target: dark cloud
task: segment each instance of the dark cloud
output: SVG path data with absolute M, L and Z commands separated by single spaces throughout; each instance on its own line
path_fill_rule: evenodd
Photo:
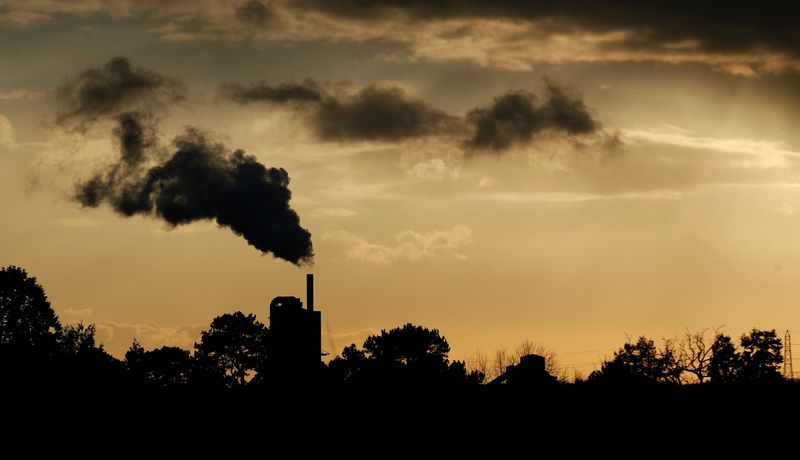
M 585 104 L 576 96 L 567 94 L 564 90 L 548 81 L 544 101 L 540 102 L 535 94 L 523 90 L 510 92 L 497 98 L 487 107 L 474 109 L 467 114 L 467 122 L 473 126 L 474 134 L 466 144 L 468 150 L 488 150 L 501 151 L 516 145 L 530 143 L 537 135 L 547 132 L 570 135 L 584 135 L 594 133 L 600 129 L 600 123 L 594 119 Z
M 105 171 L 76 186 L 76 199 L 86 207 L 95 207 L 107 202 L 115 212 L 125 216 L 142 215 L 155 215 L 175 227 L 200 220 L 212 220 L 246 239 L 248 243 L 265 253 L 269 253 L 297 265 L 312 262 L 313 252 L 310 233 L 300 226 L 299 216 L 290 207 L 289 175 L 283 168 L 267 168 L 251 156 L 240 150 L 231 152 L 221 144 L 212 142 L 201 131 L 191 128 L 173 141 L 174 153 L 160 162 L 152 155 L 146 155 L 155 141 L 147 135 L 148 130 L 136 113 L 127 113 L 118 117 L 118 126 L 115 130 L 120 150 L 119 160 Z
M 268 3 L 264 3 L 257 0 L 251 0 L 244 3 L 236 9 L 235 13 L 236 19 L 245 24 L 256 27 L 261 27 L 267 24 L 274 14 L 272 6 Z
M 396 86 L 372 84 L 349 94 L 338 94 L 312 80 L 307 80 L 302 83 L 285 83 L 273 86 L 263 82 L 249 85 L 225 84 L 220 91 L 221 96 L 241 104 L 260 103 L 297 110 L 304 114 L 306 122 L 320 139 L 340 141 L 400 141 L 428 136 L 468 137 L 464 144 L 469 152 L 490 151 L 499 152 L 515 146 L 529 143 L 542 133 L 572 136 L 598 133 L 601 126 L 580 98 L 546 79 L 543 101 L 529 91 L 513 91 L 497 98 L 487 107 L 473 109 L 463 119 L 438 110 Z
M 56 122 L 67 129 L 84 130 L 91 124 L 99 119 L 116 117 L 125 112 L 136 111 L 151 113 L 168 105 L 185 101 L 187 93 L 186 86 L 178 79 L 163 76 L 150 70 L 133 67 L 126 57 L 113 57 L 101 68 L 87 70 L 68 80 L 56 90 L 56 103 L 57 107 Z
M 296 0 L 290 4 L 300 11 L 315 11 L 339 18 L 364 21 L 474 19 L 489 18 L 536 22 L 552 33 L 572 32 L 579 30 L 600 33 L 627 31 L 628 35 L 621 45 L 627 48 L 666 49 L 676 44 L 693 43 L 706 52 L 728 53 L 772 51 L 800 57 L 800 29 L 796 25 L 793 2 L 779 1 L 764 5 L 741 2 L 729 2 L 665 1 L 609 0 L 593 1 L 569 0 L 554 2 L 540 2 L 524 0 L 374 0 L 342 0 L 334 2 L 327 0 Z
M 304 111 L 309 125 L 320 139 L 339 141 L 397 141 L 451 132 L 458 129 L 458 119 L 434 108 L 398 87 L 384 84 L 373 84 L 362 88 L 353 93 L 331 91 L 313 80 L 307 80 L 302 83 L 286 83 L 273 86 L 264 82 L 250 85 L 224 84 L 220 91 L 221 96 L 241 104 L 262 103 L 280 106 L 292 106 Z

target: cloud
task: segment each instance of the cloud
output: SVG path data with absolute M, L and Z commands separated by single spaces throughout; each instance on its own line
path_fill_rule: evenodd
M 257 0 L 251 0 L 244 3 L 235 10 L 235 18 L 244 24 L 254 27 L 263 27 L 273 18 L 275 13 L 269 3 L 263 3 Z
M 19 28 L 23 28 L 49 20 L 50 16 L 46 14 L 31 11 L 12 10 L 8 11 L 0 11 L 0 25 L 6 25 Z
M 511 203 L 576 203 L 592 201 L 625 200 L 675 200 L 682 199 L 686 193 L 681 191 L 671 190 L 650 190 L 652 191 L 615 193 L 607 193 L 603 194 L 595 193 L 561 192 L 540 192 L 524 193 L 516 192 L 479 194 L 473 195 L 473 198 L 483 200 L 490 200 Z
M 362 0 L 287 0 L 257 1 L 179 0 L 167 2 L 120 0 L 101 2 L 90 0 L 59 2 L 44 0 L 7 0 L 0 9 L 0 25 L 27 27 L 66 16 L 99 13 L 114 19 L 136 17 L 156 24 L 149 31 L 168 41 L 221 41 L 262 40 L 283 42 L 312 41 L 389 41 L 406 45 L 409 59 L 450 60 L 468 60 L 481 65 L 528 71 L 537 62 L 630 62 L 703 63 L 733 74 L 747 76 L 760 73 L 800 69 L 800 51 L 791 2 L 772 3 L 767 7 L 741 2 L 722 6 L 712 2 L 671 2 L 664 0 L 648 2 L 602 0 L 593 2 L 573 0 L 554 2 L 455 0 L 391 0 L 366 2 Z
M 513 91 L 496 98 L 489 107 L 474 109 L 468 113 L 467 120 L 474 128 L 474 134 L 466 143 L 468 150 L 489 150 L 496 151 L 505 150 L 516 145 L 529 143 L 540 134 L 547 132 L 562 133 L 568 135 L 582 135 L 596 133 L 600 128 L 600 123 L 596 121 L 582 101 L 576 96 L 567 94 L 564 90 L 547 81 L 545 99 L 540 105 L 535 95 L 527 91 Z
M 787 68 L 798 69 L 798 33 L 792 26 L 791 3 L 782 3 L 763 8 L 747 4 L 725 5 L 701 2 L 676 4 L 668 1 L 636 2 L 598 1 L 594 2 L 568 1 L 554 3 L 507 0 L 488 2 L 473 0 L 363 2 L 359 0 L 332 2 L 321 0 L 302 0 L 292 3 L 297 9 L 315 13 L 355 26 L 370 27 L 378 33 L 405 32 L 416 54 L 447 59 L 447 54 L 473 54 L 473 60 L 483 59 L 510 66 L 516 60 L 522 63 L 540 60 L 555 62 L 567 60 L 624 61 L 704 62 L 734 73 L 754 71 L 777 71 Z M 439 29 L 428 33 L 409 34 L 411 25 L 420 31 Z M 445 49 L 449 38 L 452 50 Z M 379 26 L 390 23 L 394 28 Z
M 783 202 L 779 207 L 775 209 L 775 212 L 787 216 L 791 216 L 795 215 L 797 211 L 793 205 L 787 202 Z
M 133 67 L 126 57 L 113 57 L 101 68 L 89 69 L 70 79 L 56 89 L 56 102 L 57 106 L 56 121 L 61 126 L 78 131 L 83 131 L 99 119 L 118 117 L 127 112 L 138 112 L 150 114 L 172 104 L 180 103 L 187 98 L 187 90 L 185 84 L 176 78 L 166 77 L 147 69 Z
M 63 310 L 59 314 L 62 318 L 67 317 L 72 318 L 76 318 L 80 320 L 93 316 L 93 310 L 90 308 L 78 309 L 68 308 Z
M 339 333 L 333 333 L 329 330 L 323 331 L 323 347 L 332 349 L 326 351 L 330 352 L 329 360 L 339 355 L 344 347 L 354 344 L 361 346 L 368 336 L 377 334 L 379 331 L 369 328 L 365 328 L 354 331 Z
M 459 168 L 442 158 L 434 158 L 429 160 L 416 163 L 407 171 L 408 176 L 416 179 L 438 181 L 442 181 L 447 179 L 454 180 L 459 177 Z
M 49 93 L 46 91 L 26 89 L 21 88 L 2 92 L 0 92 L 0 101 L 12 101 L 17 100 L 28 101 L 40 99 L 46 97 Z
M 60 218 L 55 221 L 58 226 L 69 228 L 91 228 L 96 227 L 100 225 L 97 221 L 91 219 L 81 218 Z
M 11 149 L 15 146 L 15 138 L 14 131 L 13 127 L 8 119 L 4 114 L 0 114 L 0 148 Z
M 731 160 L 732 164 L 743 167 L 767 168 L 784 166 L 788 164 L 789 159 L 796 161 L 800 158 L 800 152 L 791 151 L 784 143 L 775 141 L 734 138 L 719 138 L 695 136 L 692 132 L 675 126 L 665 125 L 659 127 L 642 127 L 635 129 L 623 130 L 622 133 L 628 141 L 639 143 L 649 143 L 664 144 L 694 149 L 732 153 L 741 156 Z
M 359 213 L 355 210 L 344 208 L 319 208 L 314 210 L 309 214 L 313 217 L 320 218 L 344 218 L 357 216 Z
M 110 321 L 102 321 L 95 323 L 98 339 L 112 355 L 123 358 L 126 351 L 130 346 L 135 337 L 145 349 L 152 349 L 164 346 L 175 346 L 191 351 L 195 342 L 199 340 L 201 332 L 208 325 L 198 324 L 188 324 L 173 326 L 166 326 L 151 324 L 133 324 Z
M 466 257 L 458 251 L 462 248 L 472 243 L 472 230 L 464 225 L 459 224 L 448 230 L 439 230 L 428 233 L 420 233 L 410 230 L 397 233 L 394 237 L 394 244 L 389 246 L 369 242 L 362 237 L 353 234 L 346 231 L 336 231 L 326 232 L 322 237 L 323 241 L 337 243 L 347 247 L 347 254 L 349 258 L 375 264 L 386 264 L 398 260 L 408 260 L 415 261 L 425 258 L 432 258 L 444 254 L 449 254 L 459 259 Z
M 353 91 L 326 87 L 315 81 L 308 79 L 301 83 L 284 83 L 274 86 L 264 82 L 245 85 L 230 83 L 224 84 L 220 90 L 220 96 L 241 104 L 259 103 L 276 106 L 287 106 L 305 114 L 307 123 L 319 139 L 329 141 L 399 141 L 450 132 L 458 127 L 457 118 L 431 107 L 396 84 L 390 83 L 375 83 Z

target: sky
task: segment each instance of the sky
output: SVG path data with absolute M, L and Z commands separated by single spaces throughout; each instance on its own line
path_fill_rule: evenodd
M 439 329 L 459 359 L 532 340 L 560 352 L 563 365 L 589 371 L 630 336 L 673 337 L 687 329 L 719 329 L 736 336 L 752 328 L 800 330 L 800 265 L 800 35 L 782 2 L 772 8 L 702 5 L 697 2 L 563 2 L 542 4 L 509 0 L 369 1 L 365 0 L 157 1 L 0 1 L 0 264 L 22 266 L 42 283 L 62 323 L 92 322 L 108 351 L 121 358 L 135 336 L 146 348 L 173 345 L 190 349 L 213 317 L 240 309 L 266 323 L 268 302 L 277 295 L 305 296 L 305 272 L 316 275 L 316 304 L 323 313 L 323 345 L 334 352 L 373 333 L 409 322 Z

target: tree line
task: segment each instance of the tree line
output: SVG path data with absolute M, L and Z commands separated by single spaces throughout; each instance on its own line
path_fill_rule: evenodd
M 653 340 L 643 336 L 634 341 L 628 340 L 611 358 L 604 361 L 599 369 L 591 373 L 585 381 L 599 383 L 654 383 L 691 384 L 695 383 L 732 384 L 774 383 L 782 380 L 781 367 L 783 363 L 783 345 L 775 330 L 760 330 L 755 328 L 739 337 L 739 347 L 730 336 L 716 330 L 709 340 L 707 329 L 696 332 L 687 331 L 683 340 L 679 342 L 670 339 L 664 340 L 662 346 L 656 346 Z
M 88 388 L 209 388 L 230 389 L 268 386 L 290 381 L 272 366 L 270 330 L 253 315 L 240 312 L 227 313 L 213 319 L 191 351 L 169 346 L 146 350 L 135 339 L 122 360 L 112 357 L 97 340 L 94 325 L 62 325 L 51 306 L 42 286 L 21 267 L 9 266 L 0 270 L 0 383 L 7 385 L 55 384 Z M 414 389 L 437 388 L 477 388 L 499 376 L 526 355 L 537 354 L 545 357 L 545 370 L 565 384 L 567 379 L 554 351 L 529 341 L 524 342 L 512 353 L 500 348 L 492 359 L 479 352 L 467 361 L 449 360 L 450 345 L 438 331 L 409 323 L 368 337 L 360 347 L 353 343 L 346 347 L 326 365 L 321 362 L 312 379 L 314 384 L 359 389 L 390 386 Z M 773 383 L 781 381 L 782 344 L 776 332 L 755 329 L 740 337 L 738 347 L 731 337 L 717 331 L 709 337 L 708 331 L 688 332 L 681 341 L 667 340 L 660 346 L 644 336 L 628 341 L 586 378 L 576 377 L 575 384 L 718 384 Z

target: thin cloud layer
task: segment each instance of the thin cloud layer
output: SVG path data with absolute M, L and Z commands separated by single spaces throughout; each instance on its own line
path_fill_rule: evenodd
M 598 60 L 617 60 L 708 61 L 723 68 L 741 73 L 744 68 L 753 70 L 751 65 L 768 71 L 789 66 L 797 68 L 800 51 L 800 33 L 793 24 L 792 2 L 780 2 L 761 7 L 745 4 L 727 4 L 723 7 L 715 3 L 657 1 L 653 2 L 619 1 L 585 2 L 574 0 L 553 3 L 518 0 L 504 0 L 488 2 L 477 0 L 445 0 L 432 2 L 421 0 L 391 0 L 367 2 L 356 0 L 329 2 L 322 0 L 299 0 L 291 3 L 296 8 L 358 23 L 384 22 L 398 24 L 420 22 L 444 24 L 457 22 L 463 27 L 462 34 L 469 34 L 469 27 L 483 21 L 524 24 L 528 25 L 528 36 L 510 45 L 518 46 L 525 41 L 545 44 L 557 40 L 580 42 L 582 37 L 595 37 Z M 502 47 L 502 40 L 496 42 Z
M 55 2 L 43 0 L 9 0 L 0 9 L 0 26 L 23 28 L 64 17 L 100 13 L 112 18 L 139 17 L 154 22 L 149 31 L 168 41 L 266 40 L 271 41 L 346 41 L 383 40 L 408 45 L 408 58 L 440 60 L 466 59 L 482 65 L 524 69 L 537 62 L 613 61 L 632 62 L 704 63 L 737 75 L 750 76 L 760 73 L 800 69 L 800 33 L 794 25 L 793 2 L 772 2 L 766 8 L 745 3 L 666 2 L 608 1 L 585 2 L 574 0 L 553 3 L 506 0 L 487 2 L 476 0 L 377 0 L 373 1 L 347 0 L 333 2 L 325 0 L 218 1 L 208 0 L 159 2 L 130 0 Z
M 362 237 L 346 231 L 334 231 L 323 234 L 322 240 L 346 246 L 348 258 L 375 264 L 386 264 L 399 260 L 408 260 L 415 261 L 425 258 L 430 258 L 445 254 L 449 254 L 459 260 L 467 259 L 465 255 L 459 251 L 464 247 L 472 244 L 472 231 L 469 227 L 459 224 L 448 230 L 439 230 L 428 233 L 421 233 L 410 230 L 397 233 L 394 237 L 394 245 L 384 245 L 370 242 Z
M 690 149 L 730 153 L 739 156 L 730 163 L 741 167 L 758 168 L 772 168 L 787 167 L 800 161 L 800 152 L 791 150 L 783 143 L 774 141 L 736 138 L 718 138 L 698 136 L 687 130 L 673 126 L 663 126 L 658 128 L 648 127 L 624 130 L 624 135 L 630 142 L 648 144 L 666 144 Z
M 0 113 L 0 150 L 5 149 L 10 149 L 14 147 L 15 143 L 15 137 L 13 128 L 10 122 L 6 116 Z

